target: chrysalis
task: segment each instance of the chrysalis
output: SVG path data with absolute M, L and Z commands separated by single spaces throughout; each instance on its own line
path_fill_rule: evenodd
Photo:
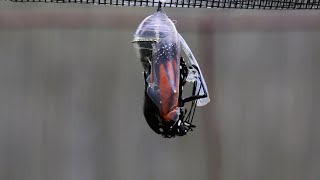
M 192 123 L 192 121 L 196 106 L 204 106 L 210 101 L 207 87 L 199 66 L 193 54 L 185 41 L 177 31 L 175 26 L 171 19 L 159 8 L 157 12 L 143 20 L 137 29 L 134 35 L 133 43 L 138 56 L 142 64 L 144 71 L 145 88 L 144 115 L 149 126 L 157 133 L 169 138 L 177 135 L 182 136 L 195 127 Z M 182 97 L 184 85 L 189 81 L 192 85 L 192 94 L 186 97 Z M 181 55 L 181 48 L 188 57 L 186 62 Z M 189 110 L 184 107 L 187 102 L 191 104 Z

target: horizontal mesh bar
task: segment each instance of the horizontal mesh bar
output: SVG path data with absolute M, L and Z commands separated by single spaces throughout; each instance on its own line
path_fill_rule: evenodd
M 164 6 L 167 7 L 195 8 L 225 8 L 248 9 L 319 9 L 320 4 L 320 0 L 167 0 Z M 91 4 L 104 5 L 127 6 L 142 6 L 153 7 L 158 6 L 159 0 L 10 0 L 16 2 L 36 2 L 59 3 L 72 3 Z

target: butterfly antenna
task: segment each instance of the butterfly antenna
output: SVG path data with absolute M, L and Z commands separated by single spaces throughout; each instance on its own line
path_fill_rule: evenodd
M 190 123 L 192 125 L 193 118 L 195 113 L 196 108 L 197 100 L 195 100 L 191 102 L 191 106 L 187 116 L 186 118 L 186 122 Z M 200 89 L 201 89 L 200 87 L 197 93 L 196 90 L 197 82 L 195 82 L 194 85 L 192 92 L 193 95 L 197 95 L 197 97 L 200 93 Z

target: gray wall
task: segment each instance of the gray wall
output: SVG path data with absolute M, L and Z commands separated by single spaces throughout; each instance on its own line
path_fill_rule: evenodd
M 32 4 L 18 4 L 0 1 L 0 180 L 100 180 L 104 179 L 139 180 L 177 179 L 192 180 L 318 180 L 320 176 L 320 143 L 319 139 L 320 118 L 320 68 L 320 31 L 316 24 L 319 14 L 302 11 L 298 13 L 274 11 L 266 12 L 257 11 L 168 9 L 168 15 L 178 21 L 177 26 L 197 57 L 208 84 L 212 102 L 208 106 L 199 108 L 196 114 L 195 121 L 197 128 L 186 136 L 173 139 L 164 139 L 150 130 L 142 115 L 143 87 L 142 67 L 137 59 L 131 43 L 133 32 L 143 18 L 153 12 L 152 8 L 118 8 L 106 6 Z M 292 18 L 285 13 L 294 14 Z

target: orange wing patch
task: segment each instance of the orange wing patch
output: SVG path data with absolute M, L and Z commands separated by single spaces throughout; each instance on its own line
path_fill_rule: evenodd
M 161 106 L 161 113 L 166 121 L 168 122 L 173 119 L 172 118 L 171 116 L 167 116 L 170 112 L 172 110 L 178 105 L 178 90 L 177 86 L 178 82 L 176 81 L 175 72 L 174 66 L 176 66 L 176 64 L 172 64 L 172 61 L 167 61 L 166 65 L 166 69 L 163 63 L 162 65 L 161 63 L 159 71 L 160 77 L 159 82 Z M 174 84 L 174 87 L 170 86 Z

